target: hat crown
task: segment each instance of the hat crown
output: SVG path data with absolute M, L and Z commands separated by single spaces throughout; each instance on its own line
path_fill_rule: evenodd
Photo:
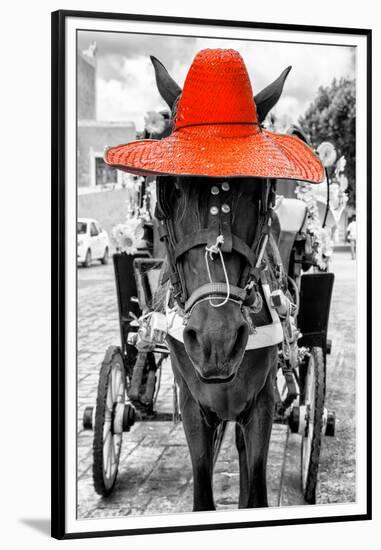
M 197 125 L 239 123 L 257 123 L 257 113 L 249 77 L 244 61 L 237 51 L 230 49 L 204 49 L 197 54 L 188 72 L 177 108 L 175 130 L 188 126 Z

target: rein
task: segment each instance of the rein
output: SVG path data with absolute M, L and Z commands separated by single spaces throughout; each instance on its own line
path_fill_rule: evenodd
M 222 181 L 221 188 L 224 198 L 221 202 L 220 189 L 216 184 L 212 186 L 209 201 L 208 224 L 206 228 L 185 235 L 180 242 L 176 242 L 171 206 L 168 199 L 168 188 L 175 184 L 172 177 L 159 177 L 157 183 L 157 197 L 156 216 L 159 221 L 159 236 L 166 246 L 170 273 L 169 278 L 172 288 L 172 295 L 185 315 L 189 317 L 194 308 L 200 303 L 206 301 L 213 307 L 221 307 L 229 301 L 242 305 L 258 308 L 260 297 L 258 286 L 265 265 L 263 258 L 271 228 L 271 213 L 275 200 L 275 180 L 266 179 L 262 187 L 262 194 L 255 214 L 257 225 L 253 241 L 250 246 L 236 235 L 232 233 L 231 222 L 231 209 L 229 205 L 227 191 L 231 190 L 228 181 Z M 193 248 L 201 245 L 205 245 L 205 259 L 209 282 L 198 287 L 189 297 L 185 282 L 182 261 L 182 256 Z M 226 268 L 223 253 L 230 253 L 235 250 L 246 259 L 246 264 L 237 286 L 231 285 Z M 213 282 L 209 264 L 209 260 L 213 261 L 217 253 L 220 258 L 224 274 L 225 282 Z
M 230 297 L 230 283 L 226 269 L 223 255 L 219 246 L 224 243 L 224 239 L 223 235 L 219 235 L 216 240 L 216 243 L 210 247 L 206 246 L 205 249 L 205 261 L 209 280 L 211 285 L 214 285 L 212 278 L 209 265 L 208 256 L 213 262 L 214 258 L 214 254 L 219 254 L 223 270 L 226 283 L 222 283 L 224 285 L 226 284 L 226 298 L 222 302 L 216 303 L 209 300 L 209 304 L 213 307 L 217 308 L 222 306 L 226 304 Z

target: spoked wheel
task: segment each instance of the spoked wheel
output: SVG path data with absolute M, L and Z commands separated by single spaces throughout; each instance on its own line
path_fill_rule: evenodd
M 116 481 L 120 456 L 123 432 L 123 419 L 125 404 L 125 394 L 126 388 L 124 364 L 120 349 L 112 345 L 107 351 L 100 370 L 94 427 L 93 456 L 93 475 L 94 487 L 97 493 L 103 496 L 109 495 L 112 491 Z
M 313 347 L 307 362 L 305 375 L 303 404 L 305 405 L 305 431 L 302 436 L 301 457 L 301 464 L 302 486 L 305 500 L 310 504 L 316 504 L 316 492 L 319 462 L 323 427 L 323 422 L 325 391 L 325 366 L 323 350 L 319 347 Z

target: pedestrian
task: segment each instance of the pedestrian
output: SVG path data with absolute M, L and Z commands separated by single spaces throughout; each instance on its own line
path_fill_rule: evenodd
M 350 243 L 351 257 L 353 261 L 356 257 L 356 245 L 357 233 L 356 216 L 353 216 L 353 217 L 347 228 L 347 237 Z

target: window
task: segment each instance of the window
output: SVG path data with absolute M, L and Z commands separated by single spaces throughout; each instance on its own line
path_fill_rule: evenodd
M 109 166 L 104 163 L 103 158 L 99 157 L 95 157 L 96 174 L 95 175 L 95 182 L 97 186 L 99 185 L 103 186 L 109 184 L 116 184 L 118 180 L 117 170 L 114 168 Z
M 77 222 L 77 234 L 86 234 L 87 230 L 87 224 L 84 222 Z
M 90 228 L 90 236 L 93 237 L 98 235 L 99 233 L 99 232 L 94 222 L 92 222 Z

